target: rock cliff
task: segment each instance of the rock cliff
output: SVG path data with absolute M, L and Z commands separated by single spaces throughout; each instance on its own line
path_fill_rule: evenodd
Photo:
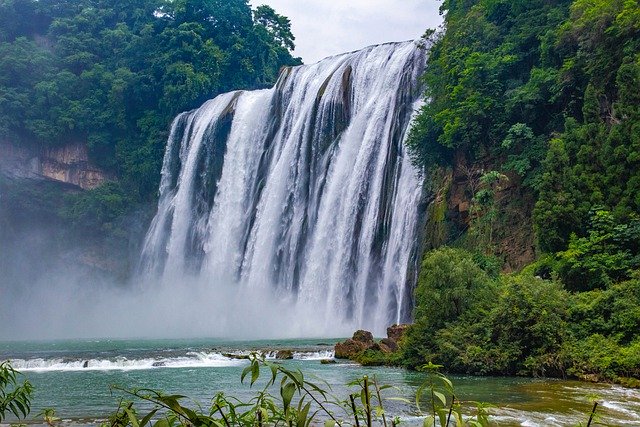
M 27 145 L 17 145 L 7 141 L 0 141 L 0 173 L 13 178 L 43 179 L 56 181 L 73 185 L 86 190 L 95 188 L 106 181 L 115 178 L 112 174 L 98 167 L 90 161 L 86 144 L 78 142 L 70 143 L 62 146 L 38 149 Z

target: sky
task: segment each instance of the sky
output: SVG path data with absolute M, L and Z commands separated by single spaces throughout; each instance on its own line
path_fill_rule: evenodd
M 296 45 L 295 56 L 301 56 L 305 63 L 312 63 L 333 55 L 358 50 L 370 45 L 393 41 L 401 41 L 419 38 L 429 28 L 435 28 L 443 21 L 438 12 L 441 2 L 437 0 L 251 0 L 252 7 L 267 4 L 275 9 L 277 13 L 287 16 L 291 21 Z

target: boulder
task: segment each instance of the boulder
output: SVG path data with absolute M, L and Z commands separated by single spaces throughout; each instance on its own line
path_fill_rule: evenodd
M 320 362 L 322 364 L 335 364 L 337 363 L 335 359 L 321 359 Z
M 280 359 L 282 360 L 289 359 L 293 359 L 293 351 L 291 350 L 279 350 L 276 354 L 276 359 Z
M 387 335 L 389 339 L 397 343 L 402 339 L 408 328 L 410 324 L 395 324 L 387 328 Z
M 353 340 L 359 342 L 363 343 L 368 346 L 372 345 L 374 342 L 373 336 L 371 332 L 363 330 L 357 330 L 353 335 Z
M 393 340 L 389 338 L 385 338 L 380 341 L 380 342 L 379 346 L 383 352 L 388 353 L 394 352 L 399 349 L 398 348 L 398 344 Z
M 352 339 L 348 339 L 341 343 L 337 343 L 335 346 L 335 358 L 342 359 L 350 359 L 354 357 L 359 353 L 367 348 L 368 348 L 364 343 L 360 341 L 356 341 Z
M 247 354 L 242 354 L 226 353 L 222 353 L 223 356 L 232 359 L 242 360 L 246 360 L 250 359 L 250 356 Z

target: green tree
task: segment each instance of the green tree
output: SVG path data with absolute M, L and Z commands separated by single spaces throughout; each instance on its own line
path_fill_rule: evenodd
M 418 366 L 430 361 L 436 362 L 435 357 L 439 355 L 436 340 L 436 333 L 448 325 L 462 318 L 480 318 L 484 313 L 482 305 L 489 300 L 494 289 L 491 278 L 475 262 L 472 254 L 462 249 L 443 247 L 427 254 L 423 261 L 415 293 L 415 323 L 409 330 L 403 346 L 403 359 L 411 366 Z

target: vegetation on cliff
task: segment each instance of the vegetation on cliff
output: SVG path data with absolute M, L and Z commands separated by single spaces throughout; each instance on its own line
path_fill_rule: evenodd
M 60 144 L 71 141 L 82 141 L 88 144 L 92 159 L 99 165 L 118 173 L 127 192 L 137 198 L 152 198 L 157 190 L 162 153 L 170 122 L 177 113 L 194 108 L 221 92 L 266 86 L 274 83 L 281 67 L 300 63 L 290 53 L 294 46 L 289 20 L 265 5 L 251 10 L 247 0 L 165 0 L 119 1 L 9 0 L 0 5 L 0 134 L 12 140 L 42 144 Z
M 459 372 L 507 374 L 594 376 L 600 378 L 640 377 L 640 221 L 640 4 L 635 0 L 446 0 L 442 6 L 447 30 L 432 35 L 434 42 L 425 77 L 427 103 L 422 109 L 408 140 L 415 160 L 433 180 L 443 175 L 442 170 L 453 170 L 455 193 L 450 182 L 444 190 L 461 199 L 457 210 L 430 220 L 443 223 L 433 229 L 448 225 L 449 235 L 441 241 L 460 249 L 445 248 L 426 253 L 416 293 L 416 324 L 410 330 L 404 345 L 404 361 L 411 366 L 431 359 Z M 523 245 L 535 246 L 521 274 L 497 276 L 493 265 L 509 262 L 510 250 Z M 514 238 L 516 226 L 525 228 L 524 238 Z M 462 204 L 471 205 L 461 216 Z
M 559 280 L 545 280 L 532 274 L 537 266 L 533 265 L 518 274 L 493 276 L 486 272 L 470 252 L 463 249 L 443 247 L 430 252 L 424 259 L 416 295 L 416 319 L 401 344 L 402 360 L 406 366 L 419 366 L 426 360 L 438 361 L 454 372 L 487 375 L 571 376 L 589 379 L 621 381 L 631 385 L 640 385 L 640 339 L 638 333 L 640 322 L 640 280 L 637 278 L 616 284 L 608 288 L 581 292 L 568 292 Z
M 56 211 L 64 227 L 78 233 L 91 230 L 92 239 L 123 240 L 122 235 L 131 233 L 122 223 L 145 202 L 152 206 L 155 201 L 164 147 L 171 121 L 177 113 L 194 108 L 220 93 L 237 89 L 250 89 L 273 85 L 282 66 L 299 64 L 301 59 L 292 57 L 293 41 L 289 20 L 265 5 L 252 9 L 247 0 L 145 0 L 141 1 L 65 0 L 9 0 L 0 2 L 0 138 L 14 144 L 42 148 L 79 142 L 88 145 L 90 160 L 117 177 L 117 182 L 86 192 L 54 192 L 66 204 Z

